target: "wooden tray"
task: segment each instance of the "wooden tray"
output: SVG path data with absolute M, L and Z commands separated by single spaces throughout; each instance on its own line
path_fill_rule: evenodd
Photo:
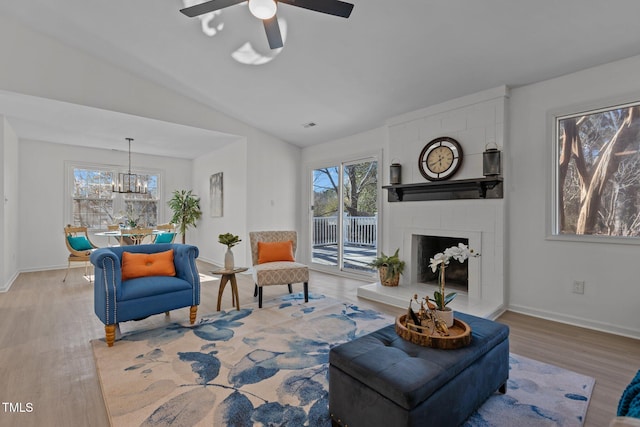
M 454 318 L 454 325 L 449 330 L 450 336 L 441 336 L 437 334 L 430 335 L 421 333 L 415 330 L 409 329 L 404 326 L 406 315 L 401 315 L 396 318 L 395 329 L 397 334 L 404 339 L 418 345 L 441 349 L 457 349 L 469 345 L 471 341 L 471 330 L 470 326 L 461 320 Z

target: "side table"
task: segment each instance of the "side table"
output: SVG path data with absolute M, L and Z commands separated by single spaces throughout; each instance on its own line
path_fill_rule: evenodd
M 240 273 L 248 270 L 248 267 L 236 267 L 232 269 L 227 269 L 223 268 L 211 271 L 211 274 L 221 275 L 221 280 L 218 293 L 217 311 L 220 311 L 221 307 L 221 300 L 223 292 L 227 282 L 231 281 L 232 301 L 232 305 L 238 309 L 236 310 L 240 310 L 236 277 L 235 276 L 236 273 Z

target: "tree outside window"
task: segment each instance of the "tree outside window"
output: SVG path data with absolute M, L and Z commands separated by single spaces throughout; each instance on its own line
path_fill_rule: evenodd
M 640 103 L 635 103 L 556 118 L 557 140 L 557 205 L 555 234 L 576 235 L 640 237 Z
M 158 223 L 159 190 L 159 174 L 139 174 L 142 179 L 147 182 L 147 194 L 121 194 L 112 192 L 112 181 L 118 172 L 107 168 L 96 167 L 74 166 L 71 168 L 72 176 L 71 210 L 72 224 L 80 226 L 85 226 L 91 229 L 106 229 L 107 225 L 120 223 L 125 224 L 130 219 L 135 221 L 138 226 L 152 226 Z

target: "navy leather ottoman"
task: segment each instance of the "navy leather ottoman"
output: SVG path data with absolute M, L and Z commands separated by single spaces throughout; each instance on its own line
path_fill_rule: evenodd
M 443 427 L 460 425 L 496 390 L 505 394 L 509 368 L 509 330 L 506 325 L 462 313 L 456 313 L 456 317 L 468 324 L 472 330 L 472 341 L 467 347 L 453 350 L 443 350 L 424 347 L 408 342 L 397 335 L 393 324 L 347 343 L 332 348 L 329 357 L 329 408 L 334 425 L 353 427 L 369 427 L 430 426 Z

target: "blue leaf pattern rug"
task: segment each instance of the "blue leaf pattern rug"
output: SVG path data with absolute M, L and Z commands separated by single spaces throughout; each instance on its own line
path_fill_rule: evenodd
M 328 354 L 331 347 L 384 327 L 395 320 L 390 316 L 315 294 L 309 294 L 309 303 L 304 303 L 302 294 L 290 294 L 260 309 L 252 304 L 241 310 L 222 311 L 203 318 L 194 325 L 176 323 L 150 330 L 137 331 L 126 334 L 109 349 L 103 339 L 93 340 L 92 345 L 107 409 L 113 426 L 299 426 L 331 426 L 328 409 Z M 507 395 L 493 395 L 467 422 L 466 426 L 582 426 L 594 382 L 591 378 L 512 354 Z

